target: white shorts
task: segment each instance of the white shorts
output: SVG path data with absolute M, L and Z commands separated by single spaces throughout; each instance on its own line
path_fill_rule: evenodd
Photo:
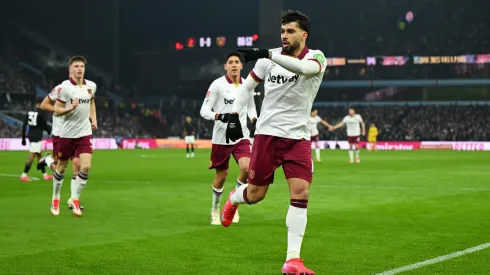
M 42 151 L 42 141 L 38 141 L 40 142 L 30 142 L 29 145 L 29 152 L 34 153 L 41 153 Z
M 195 136 L 185 136 L 185 143 L 188 144 L 194 144 L 195 142 Z

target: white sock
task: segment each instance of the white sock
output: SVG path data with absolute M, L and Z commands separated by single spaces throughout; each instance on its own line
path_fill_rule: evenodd
M 241 186 L 248 183 L 244 182 L 241 182 L 237 177 L 236 189 L 237 189 Z
M 224 188 L 219 189 L 214 187 L 212 187 L 213 192 L 212 207 L 212 211 L 218 211 L 220 203 L 221 198 L 223 191 Z
M 317 161 L 320 161 L 320 148 L 315 148 L 315 153 Z
M 46 171 L 45 173 L 44 171 L 43 176 L 47 176 L 48 175 Z
M 76 178 L 76 182 L 77 186 L 75 194 L 72 194 L 72 199 L 75 200 L 79 200 L 79 198 L 83 190 L 84 189 L 88 179 L 88 174 L 84 173 L 80 171 L 77 176 Z
M 358 149 L 355 150 L 356 158 L 359 158 L 360 154 L 360 150 Z
M 56 171 L 54 171 L 53 176 L 53 192 L 52 199 L 60 199 L 60 192 L 62 185 L 64 177 L 64 175 L 62 174 L 60 174 Z
M 27 173 L 23 173 L 22 172 L 21 177 L 27 177 Z
M 46 156 L 45 161 L 46 164 L 54 173 L 55 169 L 53 169 L 52 164 L 54 163 L 54 159 L 50 156 Z M 56 168 L 55 166 L 54 168 Z
M 300 258 L 300 253 L 302 242 L 304 236 L 307 223 L 307 200 L 296 200 L 299 202 L 294 202 L 291 199 L 291 204 L 288 211 L 286 219 L 286 225 L 288 229 L 288 239 L 287 254 L 286 261 L 296 258 Z
M 246 204 L 247 202 L 245 198 L 244 197 L 244 191 L 246 195 L 248 184 L 244 184 L 237 188 L 235 192 L 231 197 L 230 199 L 232 204 L 234 205 L 241 204 Z
M 71 186 L 70 184 L 71 196 L 72 198 L 76 196 L 77 195 L 78 185 L 76 179 L 77 176 L 75 175 L 73 175 L 71 179 Z
M 354 154 L 353 150 L 349 150 L 349 156 L 351 161 L 353 161 L 354 155 Z

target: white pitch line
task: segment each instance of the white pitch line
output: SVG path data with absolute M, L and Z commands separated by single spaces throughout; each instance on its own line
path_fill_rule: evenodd
M 441 262 L 445 261 L 462 256 L 468 254 L 483 250 L 489 248 L 490 248 L 490 243 L 486 243 L 460 251 L 445 255 L 439 257 L 424 261 L 409 265 L 394 269 L 380 273 L 374 274 L 375 275 L 392 275 L 420 268 L 424 266 L 430 265 Z
M 0 177 L 7 177 L 20 178 L 20 175 L 12 174 L 6 174 L 0 173 Z M 33 180 L 40 180 L 39 178 L 35 177 L 29 177 Z

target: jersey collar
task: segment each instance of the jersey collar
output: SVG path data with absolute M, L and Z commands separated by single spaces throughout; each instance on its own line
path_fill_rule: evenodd
M 70 77 L 69 79 L 71 83 L 72 84 L 76 86 L 77 85 L 79 84 L 75 81 L 75 80 Z M 86 85 L 86 81 L 84 78 L 83 83 L 83 85 Z
M 305 46 L 298 56 L 296 57 L 301 60 L 306 56 L 306 55 L 309 51 L 308 47 L 305 44 Z M 286 52 L 282 51 L 281 50 L 281 54 L 284 55 L 289 55 Z
M 230 84 L 234 84 L 233 80 L 226 74 L 225 73 L 225 77 L 228 83 Z M 240 76 L 239 79 L 239 83 L 242 84 L 242 80 Z

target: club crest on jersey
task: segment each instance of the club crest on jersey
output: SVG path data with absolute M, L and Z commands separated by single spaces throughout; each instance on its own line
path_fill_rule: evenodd
M 255 171 L 251 169 L 250 168 L 249 173 L 248 175 L 250 179 L 253 179 L 255 176 Z
M 269 74 L 267 81 L 273 83 L 282 84 L 294 82 L 298 82 L 299 78 L 299 75 L 294 75 L 290 77 L 278 75 L 275 75 Z
M 89 89 L 87 90 L 88 94 L 92 94 L 92 89 Z

